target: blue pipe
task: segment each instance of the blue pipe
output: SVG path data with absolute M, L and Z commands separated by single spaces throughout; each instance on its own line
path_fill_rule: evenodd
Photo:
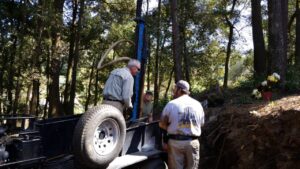
M 140 84 L 142 81 L 142 77 L 140 71 L 135 77 L 135 97 L 133 107 L 133 111 L 131 115 L 131 121 L 135 121 L 138 117 L 139 109 L 140 92 Z M 144 54 L 143 50 L 144 44 L 143 39 L 144 41 L 145 24 L 143 20 L 140 19 L 136 22 L 138 22 L 137 29 L 138 27 L 138 34 L 137 51 L 137 55 L 136 59 L 143 63 L 143 54 Z

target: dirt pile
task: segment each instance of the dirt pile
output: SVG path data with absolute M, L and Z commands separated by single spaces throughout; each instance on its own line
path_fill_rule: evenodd
M 291 96 L 269 103 L 263 103 L 240 105 L 227 104 L 223 107 L 210 109 L 206 110 L 207 123 L 203 129 L 201 153 L 201 166 L 205 169 L 216 168 L 223 169 L 296 169 L 300 168 L 300 96 Z

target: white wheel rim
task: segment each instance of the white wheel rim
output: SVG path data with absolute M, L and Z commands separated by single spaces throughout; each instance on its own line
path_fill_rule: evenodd
M 120 131 L 118 123 L 114 119 L 110 118 L 106 119 L 96 128 L 96 129 L 94 133 L 93 145 L 96 152 L 100 155 L 106 155 L 112 152 L 114 149 L 115 148 L 120 136 Z

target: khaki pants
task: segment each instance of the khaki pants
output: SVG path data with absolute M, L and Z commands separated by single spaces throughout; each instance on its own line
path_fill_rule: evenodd
M 113 101 L 103 100 L 102 104 L 107 104 L 115 107 L 120 110 L 121 113 L 123 113 L 124 108 L 123 104 L 117 101 Z
M 200 152 L 199 154 L 200 149 L 200 145 L 199 140 L 195 139 L 196 140 L 182 141 L 170 139 L 168 142 L 168 161 L 169 169 L 198 169 L 199 162 L 200 158 Z

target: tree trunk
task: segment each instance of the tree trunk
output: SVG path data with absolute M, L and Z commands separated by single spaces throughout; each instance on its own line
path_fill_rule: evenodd
M 182 48 L 181 55 L 182 53 L 184 64 L 184 73 L 185 79 L 189 84 L 190 82 L 190 63 L 188 51 L 187 45 L 186 32 L 187 22 L 189 18 L 189 16 L 190 6 L 192 2 L 189 0 L 184 0 L 186 1 L 181 1 L 180 9 L 181 8 L 180 16 L 182 16 L 180 20 L 179 28 L 180 32 L 180 39 L 182 39 L 182 45 L 181 43 Z
M 60 56 L 61 39 L 61 35 L 59 32 L 62 25 L 63 17 L 62 18 L 64 0 L 55 0 L 54 3 L 54 8 L 52 12 L 56 13 L 55 14 L 54 23 L 51 28 L 51 36 L 52 40 L 51 53 L 51 57 L 49 74 L 51 79 L 49 85 L 49 105 L 48 116 L 51 117 L 56 117 L 62 115 L 60 98 L 59 87 L 59 83 L 60 67 L 61 63 Z
M 156 37 L 157 35 L 156 44 L 155 61 L 155 66 L 154 71 L 155 69 L 154 76 L 154 112 L 156 112 L 157 104 L 158 106 L 159 94 L 159 85 L 158 87 L 159 79 L 159 67 L 160 57 L 159 53 L 160 47 L 160 34 L 161 16 L 161 0 L 158 0 L 158 6 L 157 23 L 158 23 L 157 28 Z
M 59 81 L 60 63 L 61 65 L 59 58 L 52 58 L 51 60 L 50 73 L 49 71 L 50 76 L 49 91 L 49 103 L 48 116 L 51 117 L 57 117 L 61 115 L 62 115 L 60 98 L 59 87 Z M 53 49 L 52 54 L 53 55 L 55 55 L 56 52 L 55 49 Z M 58 47 L 54 44 L 53 43 L 53 48 L 56 48 Z M 54 42 L 55 44 L 55 39 Z M 53 56 L 56 57 L 58 56 Z
M 25 114 L 30 115 L 30 100 L 32 92 L 32 84 L 29 84 L 27 87 L 27 91 L 25 103 L 26 107 L 25 112 Z
M 298 0 L 297 0 L 296 11 L 296 37 L 295 52 L 295 63 L 299 68 L 300 66 L 300 1 Z
M 39 88 L 40 84 L 38 79 L 34 78 L 32 84 L 33 84 L 32 87 L 33 85 L 32 90 L 32 95 L 30 103 L 30 114 L 33 115 L 38 115 L 39 101 Z
M 18 47 L 17 49 L 15 45 L 15 52 L 14 52 L 17 58 L 16 61 L 16 63 L 14 63 L 15 68 L 13 68 L 17 71 L 14 78 L 11 80 L 15 81 L 15 86 L 14 99 L 12 107 L 12 112 L 15 116 L 16 115 L 18 110 L 20 97 L 20 93 L 22 88 L 22 83 L 24 82 L 20 80 L 21 74 L 21 69 L 22 65 L 17 63 L 23 61 L 23 53 L 24 39 L 26 35 L 25 32 L 25 28 L 24 30 L 26 20 L 27 12 L 24 8 L 22 6 L 20 11 L 22 15 L 20 22 L 19 24 L 18 22 L 17 30 L 19 39 L 17 43 Z M 20 3 L 25 5 L 26 6 L 28 2 L 21 0 Z
M 15 95 L 13 107 L 13 114 L 17 114 L 18 107 L 20 98 L 20 94 L 22 86 L 22 81 L 20 81 L 21 72 L 20 68 L 21 70 L 20 66 L 18 69 L 18 73 L 16 74 L 18 74 L 16 84 L 15 91 Z
M 183 56 L 184 60 L 185 72 L 185 77 L 186 81 L 190 84 L 190 60 L 187 47 L 186 42 L 186 37 L 184 33 L 183 40 Z M 185 29 L 184 30 L 185 32 Z
M 69 108 L 67 113 L 70 114 L 74 114 L 74 102 L 76 95 L 76 88 L 77 70 L 79 58 L 79 54 L 80 40 L 80 35 L 82 27 L 82 19 L 84 11 L 84 0 L 80 0 L 80 6 L 78 20 L 76 35 L 75 40 L 74 58 L 74 64 L 72 70 L 72 80 L 71 84 L 70 97 Z
M 226 53 L 225 67 L 224 82 L 223 87 L 226 89 L 228 86 L 228 79 L 229 69 L 229 65 L 231 53 L 231 48 L 233 41 L 233 30 L 234 28 L 232 24 L 230 22 L 229 28 L 229 32 L 228 41 Z
M 30 103 L 30 114 L 33 115 L 38 116 L 39 112 L 39 103 L 40 85 L 40 72 L 39 57 L 41 52 L 38 46 L 37 46 L 35 50 L 36 50 L 34 55 L 33 58 L 33 63 L 34 67 L 32 81 L 32 91 Z M 40 39 L 37 45 L 40 44 L 40 40 L 42 39 L 38 38 Z
M 68 105 L 70 101 L 70 91 L 71 81 L 72 69 L 74 65 L 74 48 L 75 44 L 76 28 L 76 23 L 78 11 L 78 0 L 75 0 L 73 5 L 72 22 L 71 26 L 70 27 L 70 44 L 69 51 L 68 64 L 66 77 L 66 81 L 64 95 L 64 111 L 67 112 L 68 112 Z
M 288 18 L 289 20 L 288 15 L 288 0 L 283 0 L 281 1 L 282 15 L 281 14 L 282 18 L 281 17 L 282 21 L 283 29 L 284 47 L 284 50 L 286 54 L 286 61 L 285 65 L 286 65 L 285 69 L 287 69 L 287 61 L 288 45 Z
M 98 102 L 99 88 L 98 84 L 99 80 L 99 71 L 97 68 L 96 73 L 95 85 L 94 83 L 95 87 L 94 100 L 94 106 L 96 106 Z
M 147 89 L 149 92 L 151 83 L 150 77 L 151 67 L 151 54 L 150 50 L 151 48 L 151 44 L 150 33 L 147 34 L 146 32 L 147 38 L 147 53 L 146 51 L 147 57 Z M 149 14 L 148 16 L 149 10 L 149 0 L 147 0 L 147 4 L 146 17 L 145 16 L 146 20 L 146 24 L 149 19 Z
M 1 65 L 2 63 L 0 71 L 0 114 L 4 114 L 4 112 L 3 108 L 4 104 L 2 103 L 4 103 L 3 94 L 3 83 L 4 71 L 6 67 L 7 57 L 3 57 L 3 60 L 0 61 L 2 61 Z
M 0 114 L 4 114 L 3 105 L 4 107 L 3 102 L 4 104 L 3 93 L 3 83 L 4 75 L 4 71 L 6 67 L 7 57 L 5 57 L 5 56 L 1 58 L 1 62 L 0 77 Z M 2 48 L 1 47 L 1 52 L 3 52 Z M 1 22 L 0 25 L 1 27 Z M 2 36 L 1 37 L 2 39 Z
M 7 114 L 10 114 L 12 112 L 13 104 L 13 93 L 14 83 L 15 70 L 14 66 L 15 58 L 17 47 L 17 38 L 14 34 L 13 41 L 10 58 L 9 63 L 8 79 L 7 94 L 8 103 L 7 110 Z
M 4 70 L 3 72 L 3 67 L 1 67 L 0 74 L 0 99 L 1 97 L 0 102 L 0 114 L 3 114 L 3 99 L 2 101 L 3 93 L 3 76 Z
M 174 68 L 173 68 L 170 74 L 170 76 L 167 87 L 165 93 L 164 97 L 166 100 L 168 96 L 168 92 L 171 85 L 173 75 L 174 71 Z
M 151 87 L 151 74 L 150 76 L 151 68 L 151 54 L 150 50 L 151 48 L 151 43 L 149 35 L 147 38 L 148 39 L 148 43 L 146 44 L 148 44 L 147 49 L 147 90 L 149 91 Z
M 172 0 L 170 1 L 171 9 L 172 29 L 172 45 L 173 57 L 175 69 L 175 80 L 176 82 L 182 79 L 182 58 L 180 54 L 180 40 L 178 20 L 177 11 L 178 7 L 177 6 L 177 0 Z
M 227 15 L 226 17 L 226 22 L 229 29 L 228 41 L 226 53 L 225 68 L 224 80 L 223 87 L 226 89 L 228 86 L 228 79 L 229 69 L 229 65 L 231 53 L 231 49 L 233 41 L 233 36 L 234 26 L 229 19 Z M 237 0 L 233 0 L 232 6 L 230 12 L 229 11 L 230 18 L 233 14 L 236 3 Z
M 163 72 L 162 71 L 159 75 L 158 80 L 158 90 L 157 90 L 159 94 L 161 91 L 161 87 L 163 82 L 165 78 L 163 77 L 165 77 L 165 73 Z M 164 46 L 166 42 L 167 36 L 164 36 L 161 44 L 160 51 L 161 51 L 160 55 L 163 55 L 164 48 L 165 48 Z M 160 69 L 164 66 L 161 64 L 163 64 L 161 60 L 161 57 L 159 57 L 159 69 Z
M 266 65 L 267 67 L 266 51 L 265 47 L 263 31 L 262 26 L 261 6 L 261 0 L 251 0 L 252 14 L 252 33 L 253 37 L 254 53 L 254 72 L 256 77 L 263 76 L 266 74 L 266 69 L 267 71 Z
M 48 113 L 49 115 L 48 111 L 49 99 L 50 81 L 50 74 L 49 76 L 50 68 L 51 51 L 50 47 L 47 47 L 47 54 L 46 65 L 46 69 L 47 87 L 46 91 L 47 93 L 46 98 L 46 102 L 44 108 L 44 114 L 43 118 L 48 118 Z
M 38 5 L 42 10 L 39 10 L 38 16 L 36 20 L 35 21 L 36 28 L 35 29 L 36 34 L 35 37 L 34 36 L 36 42 L 33 56 L 32 57 L 32 68 L 33 66 L 32 75 L 32 91 L 30 103 L 30 109 L 29 111 L 31 115 L 39 116 L 39 108 L 40 80 L 41 73 L 40 60 L 40 56 L 42 53 L 42 38 L 43 28 L 42 24 L 43 18 L 42 20 L 43 13 L 43 8 L 45 4 L 43 4 L 43 1 L 39 1 L 39 3 Z
M 277 0 L 268 0 L 269 28 L 269 40 L 270 68 L 271 72 L 268 73 L 270 73 L 277 72 L 281 77 L 281 86 L 284 87 L 285 83 L 286 74 L 287 62 L 287 24 L 288 16 L 287 12 L 288 2 L 287 0 L 275 1 Z
M 87 97 L 85 105 L 85 111 L 89 110 L 88 109 L 89 104 L 91 96 L 91 92 L 92 80 L 94 76 L 94 69 L 96 65 L 95 66 L 96 58 L 95 60 L 96 56 L 93 60 L 92 66 L 89 78 L 89 81 L 87 93 Z

